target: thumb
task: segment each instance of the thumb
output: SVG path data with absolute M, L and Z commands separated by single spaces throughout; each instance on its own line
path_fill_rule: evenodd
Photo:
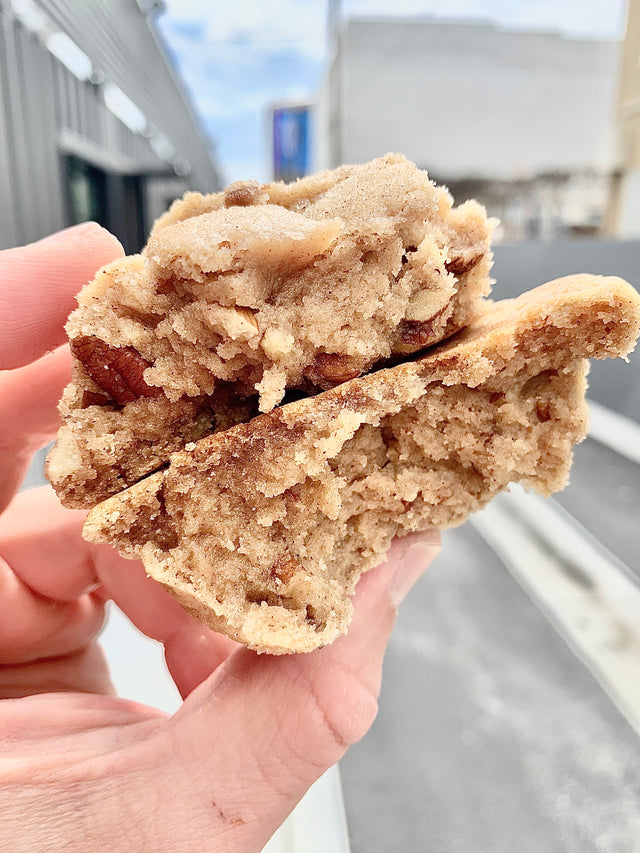
M 95 275 L 96 269 L 122 255 L 122 248 L 115 238 L 95 222 L 88 222 L 63 230 L 31 245 L 0 251 L 0 370 L 23 366 L 65 342 L 64 324 L 74 306 L 76 293 Z
M 439 550 L 439 535 L 432 533 L 420 537 L 412 536 L 394 543 L 384 564 L 362 576 L 354 598 L 355 614 L 348 635 L 310 654 L 274 657 L 257 655 L 244 648 L 231 655 L 206 682 L 196 689 L 169 723 L 172 729 L 173 797 L 180 788 L 181 809 L 192 830 L 196 827 L 210 835 L 213 821 L 229 844 L 228 850 L 239 851 L 260 849 L 316 779 L 342 757 L 348 747 L 366 733 L 376 714 L 384 651 L 395 619 L 397 605 Z

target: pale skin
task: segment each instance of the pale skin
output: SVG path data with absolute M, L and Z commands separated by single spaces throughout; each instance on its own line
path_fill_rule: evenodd
M 439 537 L 432 532 L 393 543 L 386 562 L 363 577 L 357 588 L 354 618 L 348 635 L 328 647 L 303 656 L 260 656 L 201 626 L 145 574 L 140 563 L 122 560 L 112 548 L 89 546 L 80 536 L 84 513 L 62 508 L 51 489 L 45 487 L 16 494 L 33 452 L 53 439 L 58 425 L 57 402 L 71 371 L 63 326 L 78 291 L 100 266 L 123 254 L 115 238 L 94 224 L 85 224 L 25 247 L 0 253 L 0 655 L 0 849 L 28 853 L 48 851 L 195 851 L 258 852 L 314 781 L 366 733 L 376 714 L 383 656 L 399 603 L 438 551 Z M 164 644 L 167 667 L 185 701 L 173 717 L 115 695 L 98 641 L 106 600 L 114 600 L 140 630 Z

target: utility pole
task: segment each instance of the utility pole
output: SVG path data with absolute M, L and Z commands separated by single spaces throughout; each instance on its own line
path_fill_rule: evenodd
M 329 146 L 330 166 L 335 167 L 341 165 L 343 156 L 342 147 L 342 134 L 343 130 L 342 111 L 342 30 L 341 0 L 328 0 L 327 13 L 327 29 L 328 55 L 330 59 L 329 82 Z
M 620 76 L 617 116 L 619 139 L 619 169 L 612 177 L 607 231 L 613 235 L 620 237 L 640 237 L 640 67 L 638 60 L 640 53 L 640 0 L 628 0 L 626 29 L 624 41 L 620 46 L 621 53 Z

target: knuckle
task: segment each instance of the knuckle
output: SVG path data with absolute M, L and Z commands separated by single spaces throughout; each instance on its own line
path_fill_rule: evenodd
M 315 723 L 317 743 L 338 754 L 335 760 L 352 744 L 361 739 L 370 727 L 378 711 L 377 698 L 373 691 L 359 676 L 355 671 L 344 665 L 334 663 L 328 672 L 324 673 L 322 678 L 309 682 L 309 701 L 311 716 Z

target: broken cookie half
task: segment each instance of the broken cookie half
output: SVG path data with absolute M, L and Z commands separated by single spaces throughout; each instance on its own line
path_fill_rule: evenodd
M 449 194 L 402 156 L 389 155 L 361 166 L 346 166 L 289 184 L 240 183 L 212 196 L 190 193 L 159 220 L 143 253 L 111 263 L 81 293 L 66 327 L 74 360 L 73 380 L 60 403 L 64 422 L 48 463 L 48 476 L 66 506 L 87 507 L 129 486 L 164 463 L 169 454 L 202 437 L 279 405 L 286 393 L 315 394 L 366 373 L 381 362 L 412 354 L 449 337 L 472 321 L 489 289 L 491 223 L 475 201 L 454 208 Z
M 511 482 L 519 481 L 547 496 L 564 485 L 568 476 L 572 446 L 584 437 L 588 425 L 585 397 L 587 358 L 622 357 L 633 348 L 640 326 L 640 296 L 621 279 L 580 275 L 554 281 L 513 300 L 486 305 L 467 330 L 425 355 L 347 382 L 315 396 L 290 403 L 192 443 L 170 457 L 168 466 L 92 509 L 83 530 L 88 541 L 112 543 L 125 557 L 141 557 L 148 574 L 166 587 L 200 621 L 257 650 L 274 653 L 309 651 L 330 642 L 346 631 L 352 614 L 351 595 L 362 572 L 381 562 L 392 537 L 431 527 L 447 528 L 461 523 Z

